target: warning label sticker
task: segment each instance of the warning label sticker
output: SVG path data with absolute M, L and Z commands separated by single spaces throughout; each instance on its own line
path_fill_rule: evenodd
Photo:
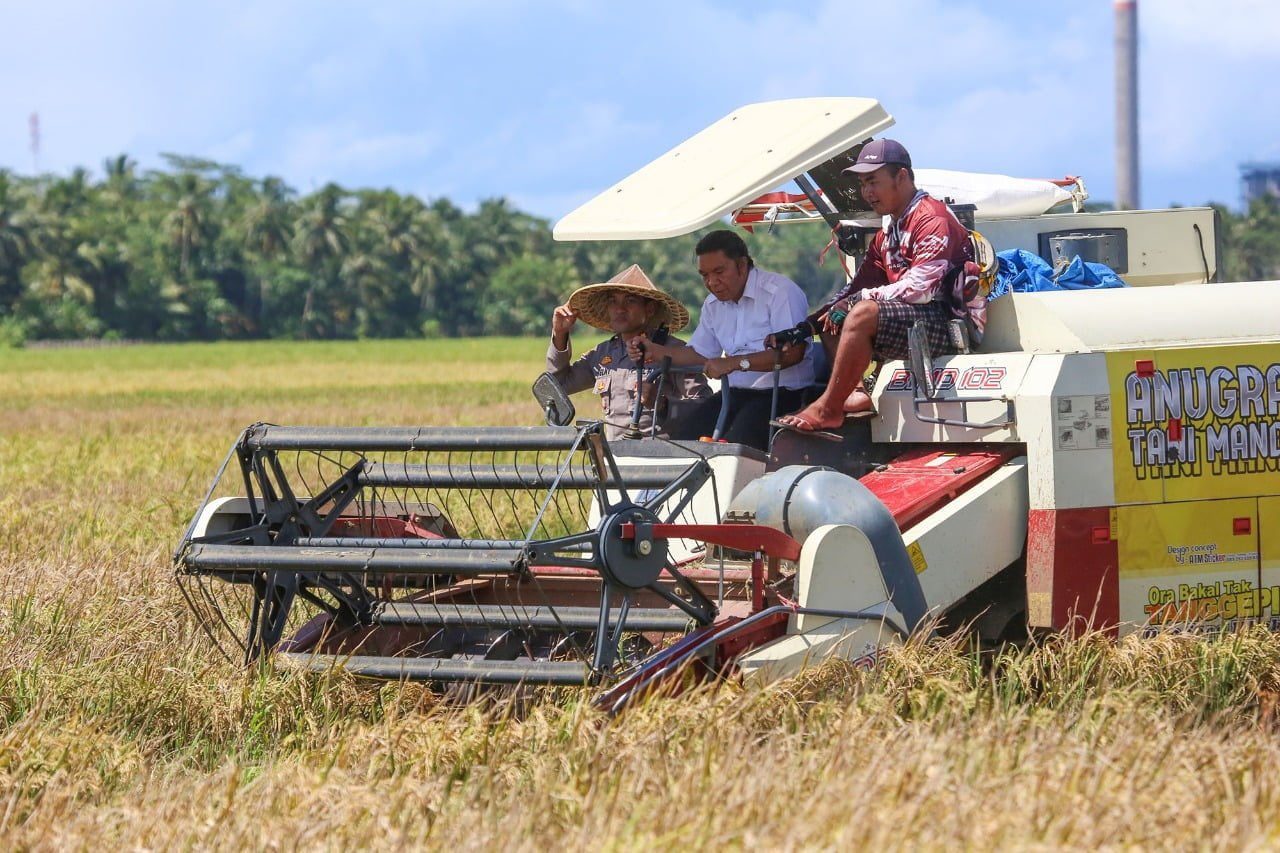
M 926 559 L 922 549 L 918 542 L 914 542 L 907 546 L 907 551 L 914 569 L 917 574 L 923 573 L 928 568 Z
M 1096 395 L 1062 396 L 1053 398 L 1054 413 L 1055 447 L 1059 450 L 1092 450 L 1112 447 L 1111 399 L 1109 394 Z

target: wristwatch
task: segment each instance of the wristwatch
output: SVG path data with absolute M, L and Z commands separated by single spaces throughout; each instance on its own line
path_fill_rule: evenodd
M 746 371 L 751 369 L 751 365 L 749 359 L 744 357 L 739 360 L 738 365 L 739 369 Z

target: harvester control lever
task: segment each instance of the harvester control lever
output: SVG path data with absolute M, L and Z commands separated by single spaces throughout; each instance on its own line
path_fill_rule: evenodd
M 806 320 L 791 328 L 772 333 L 773 343 L 773 349 L 780 349 L 802 343 L 807 343 L 813 338 L 815 331 L 811 323 Z
M 640 428 L 640 422 L 644 407 L 643 401 L 646 378 L 645 364 L 646 358 L 646 346 L 644 342 L 638 342 L 640 357 L 636 363 L 636 395 L 630 423 L 624 434 L 624 438 L 631 439 L 639 439 L 643 435 Z M 662 324 L 652 333 L 652 341 L 657 344 L 665 344 L 670 334 L 666 324 Z M 653 419 L 656 424 L 659 399 L 655 393 L 653 405 L 654 413 Z M 651 382 L 654 378 L 652 370 L 647 380 Z

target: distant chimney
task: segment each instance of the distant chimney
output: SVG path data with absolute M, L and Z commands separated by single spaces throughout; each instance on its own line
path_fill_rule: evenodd
M 37 112 L 32 112 L 29 117 L 29 130 L 30 148 L 32 156 L 32 170 L 33 175 L 38 175 L 39 171 L 40 131 L 39 117 Z
M 1118 209 L 1137 209 L 1139 205 L 1138 117 L 1137 0 L 1114 0 L 1115 24 L 1115 54 L 1116 202 Z

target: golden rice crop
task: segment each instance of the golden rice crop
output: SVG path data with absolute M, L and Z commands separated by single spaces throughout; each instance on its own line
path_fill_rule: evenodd
M 137 347 L 107 351 L 0 352 L 0 841 L 7 849 L 216 847 L 297 848 L 401 847 L 546 849 L 727 848 L 1267 848 L 1280 841 L 1276 699 L 1280 694 L 1280 642 L 1260 631 L 1205 640 L 1169 635 L 1151 639 L 1055 638 L 981 659 L 956 643 L 915 644 L 892 652 L 869 674 L 834 662 L 768 688 L 710 687 L 676 698 L 652 698 L 615 721 L 601 716 L 576 692 L 550 694 L 530 704 L 448 705 L 418 687 L 260 669 L 248 673 L 222 663 L 186 611 L 171 577 L 170 550 L 233 438 L 249 422 L 371 424 L 534 422 L 526 389 L 542 354 L 538 341 L 488 341 Z

